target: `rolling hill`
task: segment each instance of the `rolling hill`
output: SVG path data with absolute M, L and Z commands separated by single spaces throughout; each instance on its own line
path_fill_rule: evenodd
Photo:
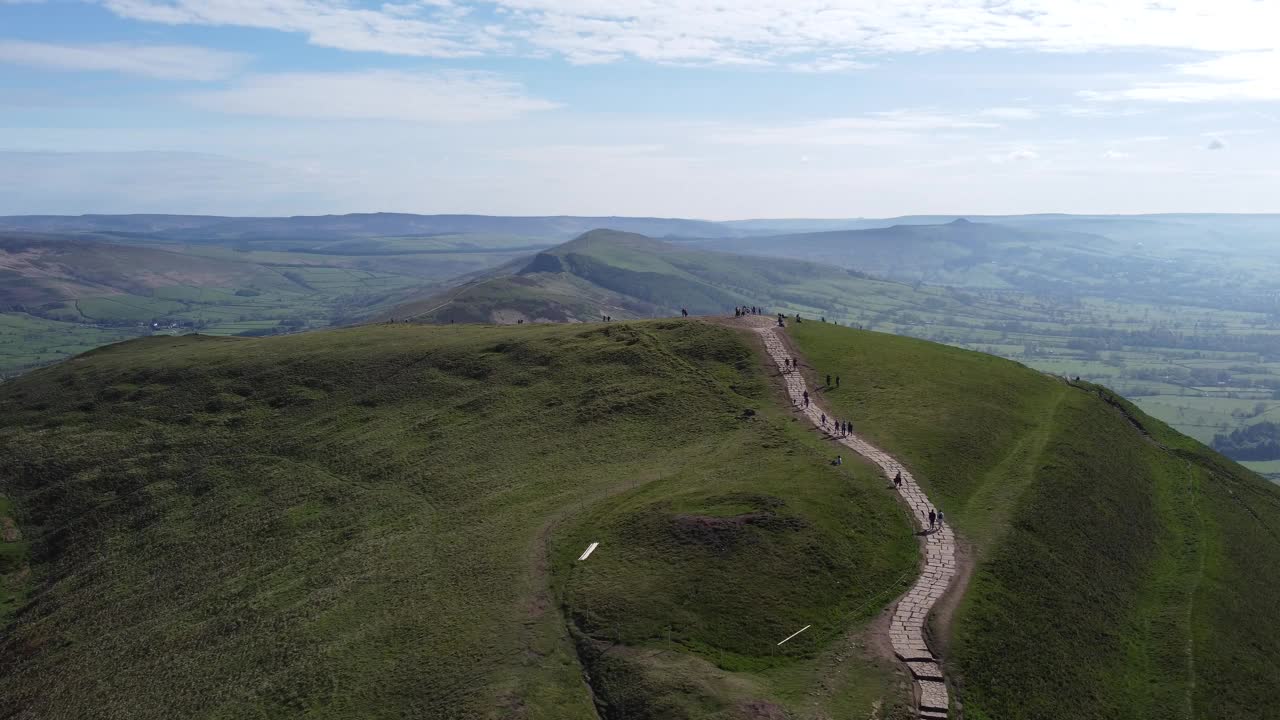
M 212 335 L 265 334 L 349 322 L 375 312 L 382 303 L 391 302 L 407 289 L 430 287 L 449 277 L 498 265 L 531 249 L 497 241 L 484 246 L 447 237 L 418 242 L 381 238 L 309 243 L 305 251 L 273 251 L 152 241 L 131 244 L 118 235 L 0 231 L 0 378 L 113 341 L 158 330 L 168 332 L 198 330 Z M 146 220 L 168 228 L 161 220 Z
M 146 296 L 158 288 L 184 286 L 277 288 L 291 284 L 287 279 L 258 266 L 190 255 L 147 247 L 136 247 L 99 242 L 73 236 L 30 233 L 0 233 L 0 309 L 8 310 L 32 308 L 67 300 L 97 296 L 126 295 Z
M 830 440 L 793 419 L 751 333 L 708 322 L 662 320 L 604 324 L 503 326 L 381 324 L 272 338 L 146 338 L 104 348 L 0 386 L 0 514 L 7 516 L 0 603 L 0 716 L 18 718 L 318 717 L 736 718 L 910 717 L 909 685 L 883 649 L 883 611 L 917 573 L 917 545 L 891 486 L 860 460 L 832 466 Z M 1280 570 L 1280 491 L 1095 385 L 1066 383 L 1002 359 L 906 338 L 807 321 L 787 331 L 822 403 L 853 419 L 857 430 L 904 460 L 955 526 L 973 568 L 963 602 L 934 616 L 933 634 L 965 718 L 1280 718 L 1273 705 Z M 776 643 L 807 624 L 811 629 L 780 648 Z M 577 559 L 589 542 L 601 543 L 588 560 Z
M 960 305 L 944 291 L 916 290 L 901 284 L 877 280 L 858 273 L 808 262 L 770 259 L 700 250 L 639 235 L 608 230 L 594 230 L 571 241 L 475 277 L 453 289 L 405 301 L 382 317 L 428 322 L 587 321 L 608 315 L 618 319 L 678 315 L 683 307 L 693 314 L 720 314 L 742 305 L 766 306 L 774 310 L 821 314 L 835 304 L 856 305 L 864 309 L 905 306 L 914 303 L 958 310 Z
M 962 287 L 1006 288 L 1043 291 L 1068 279 L 1063 273 L 1071 273 L 1071 280 L 1085 280 L 1076 289 L 1088 288 L 1090 276 L 1102 273 L 1102 259 L 1116 255 L 1121 243 L 1099 235 L 1043 227 L 982 223 L 960 218 L 939 224 L 899 224 L 883 227 L 704 241 L 699 245 L 737 252 L 795 258 L 856 269 L 882 277 Z

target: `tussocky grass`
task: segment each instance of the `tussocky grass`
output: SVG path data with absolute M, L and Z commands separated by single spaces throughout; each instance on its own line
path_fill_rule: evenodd
M 1009 362 L 912 340 L 809 322 L 788 330 L 818 376 L 841 375 L 841 388 L 825 390 L 824 403 L 850 416 L 857 429 L 905 461 L 963 536 L 975 544 L 979 563 L 955 621 L 948 667 L 969 719 L 1048 718 L 1277 717 L 1268 698 L 1278 689 L 1273 660 L 1280 655 L 1280 624 L 1269 621 L 1280 607 L 1280 493 L 1273 485 L 1155 420 L 1098 385 L 1071 385 Z
M 904 707 L 903 686 L 889 668 L 848 647 L 851 633 L 894 596 L 869 591 L 910 580 L 917 560 L 905 517 L 864 467 L 827 465 L 824 447 L 776 408 L 749 340 L 731 330 L 698 322 L 660 321 L 606 325 L 500 327 L 377 325 L 272 338 L 156 337 L 105 347 L 0 386 L 0 485 L 27 540 L 32 590 L 0 632 L 0 703 L 14 718 L 565 718 L 594 718 L 591 689 L 608 717 L 638 692 L 650 717 L 710 717 L 783 708 L 798 717 Z M 701 516 L 729 522 L 755 514 L 733 545 L 710 541 L 682 518 Z M 809 622 L 816 627 L 775 655 L 773 642 Z M 599 659 L 589 643 L 612 636 L 624 643 Z M 570 566 L 588 539 L 603 543 L 585 565 Z M 585 684 L 580 649 L 594 672 Z

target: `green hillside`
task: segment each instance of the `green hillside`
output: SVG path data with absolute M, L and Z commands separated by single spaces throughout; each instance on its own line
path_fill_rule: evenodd
M 779 410 L 747 337 L 701 322 L 661 321 L 603 326 L 441 327 L 378 325 L 270 338 L 156 337 L 114 345 L 0 385 L 0 489 L 24 540 L 5 544 L 0 609 L 0 716 L 20 718 L 591 718 L 593 697 L 607 718 L 818 718 L 882 708 L 889 718 L 906 706 L 905 685 L 882 656 L 863 646 L 866 622 L 913 578 L 917 553 L 906 516 L 871 469 L 856 462 L 833 468 L 826 447 Z M 602 543 L 588 562 L 573 562 L 588 542 Z M 781 649 L 774 644 L 805 625 L 813 627 Z
M 825 389 L 822 401 L 856 419 L 856 428 L 913 467 L 925 488 L 974 548 L 978 564 L 953 626 L 936 628 L 945 637 L 952 628 L 948 668 L 959 687 L 967 719 L 1012 718 L 1280 717 L 1267 699 L 1276 691 L 1275 658 L 1280 657 L 1280 626 L 1270 620 L 1280 611 L 1280 490 L 1146 415 L 1098 385 L 1071 385 L 999 359 L 912 340 L 807 322 L 791 329 L 799 347 L 823 381 L 827 372 L 840 376 L 841 387 Z

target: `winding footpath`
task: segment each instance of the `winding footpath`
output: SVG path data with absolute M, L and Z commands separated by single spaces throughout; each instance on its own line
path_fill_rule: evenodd
M 949 697 L 940 664 L 926 643 L 925 630 L 928 614 L 945 592 L 956 572 L 955 539 L 949 524 L 921 535 L 925 552 L 925 562 L 918 580 L 896 605 L 890 624 L 890 640 L 895 653 L 909 668 L 919 689 L 918 698 L 919 718 L 941 720 L 948 717 Z M 908 469 L 891 456 L 855 435 L 836 436 L 832 427 L 821 422 L 823 413 L 833 423 L 835 417 L 820 407 L 812 394 L 807 408 L 802 404 L 806 387 L 802 373 L 787 368 L 786 360 L 792 357 L 780 334 L 780 329 L 770 320 L 770 326 L 756 328 L 761 334 L 767 351 L 784 377 L 788 393 L 793 403 L 814 425 L 851 450 L 875 463 L 890 480 L 900 471 L 903 481 L 899 491 L 912 512 L 919 527 L 928 528 L 928 515 L 933 506 Z

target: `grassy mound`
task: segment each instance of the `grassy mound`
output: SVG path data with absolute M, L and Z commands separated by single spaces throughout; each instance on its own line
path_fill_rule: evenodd
M 1280 656 L 1280 626 L 1268 621 L 1280 608 L 1280 490 L 1147 416 L 1104 389 L 1089 385 L 1073 386 L 1006 361 L 903 338 L 848 330 L 820 323 L 802 323 L 789 331 L 823 381 L 827 372 L 841 377 L 841 388 L 825 388 L 823 402 L 854 419 L 855 427 L 912 465 L 926 490 L 976 547 L 978 566 L 956 619 L 949 668 L 961 691 L 967 718 L 1277 717 L 1267 700 L 1280 682 L 1267 664 Z
M 798 659 L 821 663 L 824 649 L 840 640 L 852 624 L 866 620 L 903 591 L 916 574 L 916 550 L 908 521 L 870 468 L 852 463 L 837 470 L 827 464 L 828 454 L 799 428 L 766 424 L 760 433 L 754 427 L 741 435 L 739 443 L 702 457 L 682 472 L 604 504 L 574 520 L 557 538 L 558 577 L 564 604 L 589 672 L 597 676 L 596 694 L 606 718 L 678 718 L 747 717 L 736 704 L 752 698 L 741 689 L 691 690 L 683 684 L 694 674 L 687 671 L 677 680 L 664 680 L 661 669 L 631 660 L 630 648 L 671 657 L 687 652 L 720 670 L 709 675 L 730 677 L 800 718 L 826 707 L 864 714 L 883 689 L 854 683 L 815 703 L 804 695 L 813 689 L 790 669 Z M 576 555 L 590 542 L 602 543 L 588 561 L 576 562 Z M 843 671 L 855 676 L 873 671 L 854 658 Z M 780 648 L 776 644 L 807 625 L 809 629 Z
M 0 641 L 0 715 L 19 718 L 401 718 L 591 718 L 593 691 L 605 707 L 620 707 L 637 687 L 650 716 L 705 707 L 729 717 L 768 717 L 781 707 L 815 713 L 900 703 L 901 682 L 844 646 L 870 588 L 915 568 L 906 522 L 864 467 L 831 468 L 818 441 L 775 414 L 755 357 L 740 335 L 692 321 L 598 326 L 449 327 L 373 326 L 268 339 L 150 338 L 104 348 L 0 386 L 0 484 L 25 543 L 1 569 L 17 590 Z M 798 623 L 816 626 L 778 659 L 767 648 Z M 588 564 L 572 565 L 586 538 L 603 542 Z M 831 657 L 849 657 L 837 676 Z

